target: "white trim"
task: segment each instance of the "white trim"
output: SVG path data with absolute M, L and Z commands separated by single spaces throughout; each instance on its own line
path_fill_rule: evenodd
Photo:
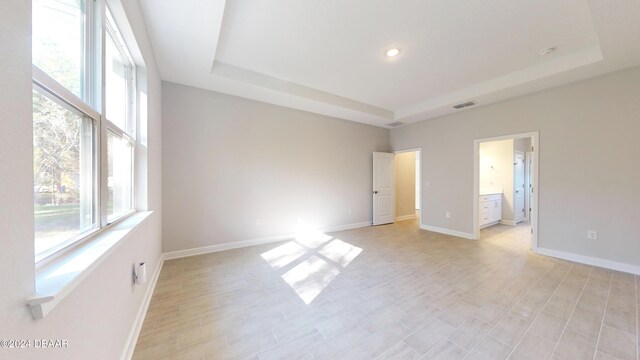
M 68 105 L 87 116 L 99 121 L 101 117 L 100 113 L 93 108 L 83 100 L 73 93 L 35 65 L 32 65 L 32 82 L 41 88 Z
M 443 228 L 432 226 L 421 224 L 420 229 L 444 234 L 462 238 L 466 239 L 473 240 L 475 239 L 474 235 L 471 233 L 462 232 L 454 230 Z
M 501 223 L 501 220 L 497 221 L 496 221 L 482 225 L 481 224 L 480 229 L 482 229 L 490 227 Z
M 398 150 L 393 151 L 393 153 L 398 154 L 398 153 L 413 152 L 418 152 L 422 151 L 422 147 L 416 147 L 418 148 L 414 148 Z
M 150 216 L 153 212 L 139 212 L 129 217 L 124 221 L 99 233 L 95 237 L 70 251 L 63 256 L 48 264 L 36 270 L 36 293 L 28 298 L 27 302 L 35 319 L 42 319 L 80 284 L 111 254 Z M 77 264 L 82 266 L 71 266 L 71 270 L 65 270 L 72 264 Z M 63 272 L 63 274 L 55 276 L 57 272 Z
M 181 250 L 167 252 L 163 254 L 165 259 L 168 260 L 199 255 L 210 253 L 223 251 L 247 247 L 268 244 L 285 240 L 295 238 L 295 234 L 286 234 L 288 235 L 283 235 L 268 237 L 247 240 L 223 243 L 201 247 Z
M 340 231 L 353 229 L 365 227 L 369 226 L 373 226 L 371 221 L 367 221 L 363 222 L 348 224 L 336 226 L 329 228 L 319 230 L 324 233 L 328 233 Z
M 279 235 L 273 236 L 239 241 L 217 244 L 201 247 L 167 252 L 163 254 L 165 260 L 180 258 L 211 253 L 252 246 L 268 244 L 296 238 L 295 232 L 290 234 Z M 334 232 L 369 226 L 371 226 L 371 221 L 342 225 L 320 230 L 321 232 L 326 233 Z
M 526 221 L 530 221 L 531 217 L 531 207 L 532 209 L 531 202 L 531 174 L 532 168 L 531 164 L 532 160 L 532 153 L 530 147 L 526 153 L 525 151 L 525 179 L 526 183 L 525 188 L 526 186 L 525 201 L 525 207 Z
M 640 275 L 640 266 L 628 264 L 624 263 L 600 258 L 596 258 L 562 251 L 538 247 L 533 249 L 534 252 L 538 254 L 552 257 L 593 266 L 639 275 Z
M 640 283 L 640 278 L 636 277 L 634 282 L 635 284 L 636 306 L 636 336 L 637 356 L 637 360 L 640 360 L 640 301 L 638 301 L 640 295 L 639 291 L 638 286 Z
M 395 221 L 402 221 L 406 220 L 413 219 L 417 218 L 417 215 L 414 211 L 414 214 L 412 214 L 400 216 L 395 217 Z
M 136 99 L 137 87 L 136 65 L 127 46 L 115 20 L 109 5 L 105 3 L 106 7 L 105 16 L 103 17 L 105 38 L 105 58 L 106 56 L 106 48 L 107 36 L 112 41 L 124 63 L 126 75 L 125 78 L 127 90 L 127 98 L 125 123 L 122 129 L 110 121 L 107 122 L 108 128 L 112 130 L 115 128 L 121 131 L 120 136 L 124 133 L 131 138 L 135 139 L 136 131 L 137 112 L 136 105 Z M 106 66 L 102 69 L 105 73 L 105 85 L 104 87 L 106 95 Z M 109 115 L 106 110 L 106 106 L 103 106 L 104 114 Z M 106 101 L 104 105 L 109 105 Z M 105 116 L 108 121 L 109 119 Z
M 512 196 L 513 202 L 513 207 L 514 207 L 512 216 L 514 220 L 512 225 L 516 225 L 518 222 L 518 218 L 517 214 L 518 212 L 516 208 L 516 194 L 517 192 L 515 180 L 516 178 L 516 165 L 513 165 L 513 192 Z M 516 163 L 517 155 L 520 154 L 522 155 L 522 161 L 525 162 L 525 152 L 518 150 L 513 150 L 513 163 Z M 526 170 L 523 162 L 523 180 L 526 184 Z M 526 206 L 526 202 L 524 198 L 525 194 L 523 194 L 523 206 Z M 523 213 L 523 217 L 522 221 L 527 220 Z
M 510 220 L 500 220 L 499 223 L 503 225 L 514 226 L 518 225 L 517 224 L 516 221 Z
M 140 334 L 152 296 L 156 286 L 164 261 L 164 256 L 161 254 L 158 260 L 158 264 L 151 280 L 147 288 L 142 305 L 137 314 L 132 328 L 130 332 L 121 357 L 122 360 L 129 360 L 132 358 L 138 338 Z
M 474 180 L 473 189 L 473 219 L 474 239 L 480 239 L 479 212 L 479 153 L 480 143 L 485 142 L 513 139 L 531 138 L 533 150 L 533 166 L 532 170 L 533 194 L 531 208 L 531 216 L 530 220 L 532 232 L 531 245 L 532 250 L 538 248 L 538 216 L 539 208 L 538 204 L 539 184 L 539 156 L 540 152 L 539 143 L 539 131 L 523 133 L 478 139 L 474 140 L 473 154 L 474 162 L 474 172 L 473 176 Z

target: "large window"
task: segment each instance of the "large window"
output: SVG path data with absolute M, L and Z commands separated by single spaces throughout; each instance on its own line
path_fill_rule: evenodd
M 108 134 L 108 196 L 107 207 L 108 221 L 113 221 L 126 214 L 132 210 L 133 158 L 133 144 L 129 141 L 109 131 Z
M 96 222 L 94 201 L 95 193 L 94 181 L 95 173 L 95 127 L 94 120 L 75 110 L 41 90 L 34 91 L 33 102 L 33 116 L 35 219 L 35 250 L 37 255 L 42 255 L 91 230 L 96 228 Z
M 85 81 L 86 77 L 87 45 L 87 29 L 88 23 L 85 14 L 85 0 L 33 0 L 32 45 L 33 63 L 55 80 L 80 98 L 85 99 L 86 95 Z
M 33 0 L 33 122 L 35 253 L 37 262 L 72 246 L 134 211 L 134 198 L 135 102 L 135 66 L 128 49 L 106 5 L 101 0 Z
M 108 170 L 108 182 L 107 219 L 113 221 L 125 215 L 133 210 L 133 167 L 135 123 L 134 103 L 135 99 L 135 66 L 120 34 L 110 13 L 107 10 L 105 40 L 105 95 L 108 138 L 107 146 Z

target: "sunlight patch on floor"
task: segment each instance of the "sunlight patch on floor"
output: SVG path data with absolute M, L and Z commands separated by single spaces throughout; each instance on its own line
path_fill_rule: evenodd
M 295 241 L 302 245 L 312 249 L 320 246 L 325 243 L 332 238 L 332 237 L 321 232 L 303 220 L 298 219 L 298 229 L 296 233 L 296 237 Z
M 333 241 L 321 248 L 318 252 L 328 258 L 339 264 L 344 267 L 348 266 L 362 251 L 362 249 L 354 246 L 339 239 L 334 239 Z
M 262 258 L 270 264 L 272 268 L 285 271 L 280 277 L 291 287 L 305 304 L 310 304 L 339 274 L 345 268 L 361 253 L 363 249 L 323 233 L 299 218 L 298 229 L 295 239 L 261 254 Z
M 328 284 L 336 278 L 340 271 L 339 268 L 314 255 L 309 258 L 282 275 L 283 280 L 291 287 L 306 304 L 310 304 L 324 289 Z
M 307 249 L 300 245 L 294 241 L 290 241 L 271 250 L 261 254 L 261 257 L 267 261 L 273 268 L 279 268 L 283 267 L 300 258 L 306 253 Z

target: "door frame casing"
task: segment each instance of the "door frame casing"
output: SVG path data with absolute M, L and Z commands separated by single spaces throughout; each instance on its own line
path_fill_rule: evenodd
M 530 221 L 531 215 L 531 188 L 532 180 L 531 182 L 532 177 L 531 173 L 532 169 L 532 157 L 533 153 L 530 148 L 525 153 L 525 171 L 526 191 L 526 195 L 525 199 L 526 205 L 525 209 L 526 211 L 526 217 L 527 221 Z
M 482 138 L 474 140 L 473 154 L 474 162 L 473 203 L 473 218 L 474 240 L 480 239 L 479 218 L 478 220 L 479 209 L 478 198 L 479 200 L 479 155 L 480 143 L 514 139 L 531 138 L 533 150 L 533 156 L 532 179 L 533 185 L 532 190 L 533 192 L 530 218 L 532 234 L 531 241 L 531 248 L 535 251 L 538 247 L 538 230 L 539 208 L 538 204 L 539 184 L 539 156 L 540 152 L 539 143 L 539 130 L 534 132 L 520 133 L 486 138 Z
M 516 185 L 515 181 L 517 176 L 516 171 L 517 165 L 514 165 L 514 172 L 513 176 L 514 182 L 513 190 L 514 208 L 514 222 L 516 226 L 519 223 L 517 217 L 517 209 L 515 209 L 516 199 Z M 522 155 L 523 167 L 523 180 L 526 185 L 526 168 L 525 164 L 526 158 L 526 152 L 519 150 L 514 150 L 514 162 L 518 161 L 517 160 L 517 155 L 520 154 Z M 525 211 L 523 214 L 523 221 L 527 220 L 526 213 L 526 208 L 527 202 L 525 197 L 526 193 L 526 187 L 523 186 L 523 190 L 525 193 L 523 193 L 523 208 Z

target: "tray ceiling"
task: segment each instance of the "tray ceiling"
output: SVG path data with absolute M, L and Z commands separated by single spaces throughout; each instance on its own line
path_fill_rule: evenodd
M 152 40 L 161 76 L 165 80 L 307 111 L 384 127 L 395 121 L 410 123 L 454 112 L 453 105 L 470 100 L 476 100 L 480 106 L 512 97 L 640 64 L 640 2 L 631 0 L 446 1 L 328 0 L 207 0 L 164 1 L 140 0 Z M 390 58 L 384 54 L 391 48 L 401 49 L 398 56 Z M 550 47 L 558 49 L 547 55 L 541 55 L 540 50 Z

